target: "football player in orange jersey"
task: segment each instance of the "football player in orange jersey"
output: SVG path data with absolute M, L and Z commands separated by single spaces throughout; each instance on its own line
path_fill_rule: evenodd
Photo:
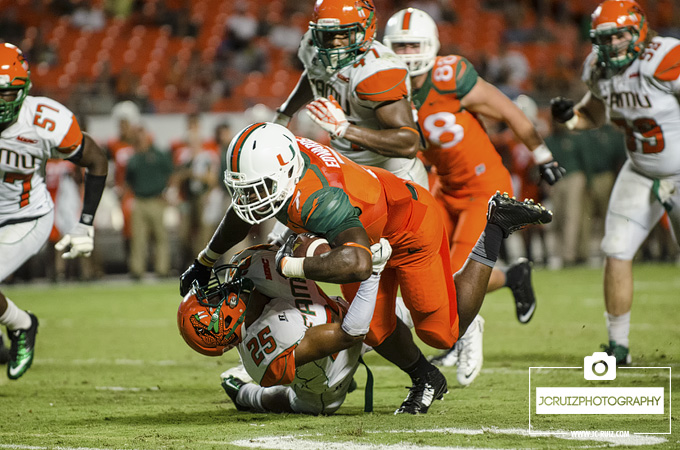
M 551 185 L 562 177 L 563 172 L 531 122 L 514 103 L 496 88 L 479 77 L 471 63 L 459 55 L 437 56 L 439 41 L 436 23 L 426 12 L 413 8 L 407 8 L 396 13 L 387 21 L 383 42 L 402 58 L 409 68 L 413 90 L 413 101 L 418 111 L 418 123 L 427 141 L 423 155 L 436 169 L 437 177 L 433 193 L 446 212 L 445 219 L 451 247 L 450 256 L 454 272 L 462 267 L 486 223 L 485 216 L 487 199 L 496 191 L 512 192 L 510 175 L 475 114 L 480 114 L 506 123 L 531 151 L 544 179 Z M 535 297 L 531 286 L 529 261 L 523 259 L 509 268 L 507 272 L 497 269 L 493 270 L 487 291 L 492 291 L 504 286 L 511 287 L 515 300 L 519 322 L 527 323 L 535 310 Z M 464 385 L 470 384 L 478 372 L 483 358 L 480 338 L 479 347 L 462 349 L 460 345 L 432 360 L 444 366 L 458 365 L 458 381 Z M 470 333 L 483 329 L 483 320 L 480 316 L 470 328 Z
M 83 206 L 79 222 L 54 245 L 57 251 L 66 251 L 61 258 L 70 259 L 81 256 L 90 257 L 94 244 L 93 219 L 103 192 L 108 171 L 108 161 L 105 153 L 90 136 L 82 132 L 74 114 L 58 102 L 46 97 L 36 97 L 27 95 L 31 86 L 29 66 L 19 48 L 9 43 L 0 43 L 0 281 L 5 280 L 41 249 L 50 234 L 54 220 L 54 205 L 45 183 L 45 165 L 48 159 L 64 159 L 87 169 L 84 186 Z M 7 372 L 9 379 L 19 379 L 30 367 L 33 360 L 38 323 L 36 315 L 21 309 L 0 291 L 0 325 L 6 326 L 11 343 Z
M 185 295 L 196 281 L 200 286 L 208 282 L 211 268 L 222 255 L 246 236 L 251 226 L 274 217 L 296 233 L 311 232 L 325 237 L 332 247 L 332 251 L 316 257 L 292 257 L 290 238 L 277 254 L 275 270 L 290 278 L 301 278 L 341 284 L 345 299 L 353 299 L 360 283 L 372 274 L 372 246 L 385 237 L 392 246 L 392 255 L 382 273 L 374 313 L 360 318 L 370 324 L 365 339 L 377 352 L 410 375 L 413 384 L 406 399 L 396 413 L 425 413 L 434 399 L 440 399 L 447 390 L 446 380 L 439 370 L 427 361 L 413 340 L 411 332 L 394 312 L 398 287 L 413 319 L 417 335 L 428 345 L 442 349 L 450 348 L 464 333 L 481 307 L 489 277 L 504 237 L 529 223 L 546 223 L 552 220 L 552 213 L 530 201 L 522 202 L 497 194 L 489 202 L 487 225 L 464 267 L 454 277 L 450 266 L 448 241 L 439 207 L 430 193 L 424 188 L 381 169 L 358 165 L 326 146 L 305 138 L 296 137 L 285 127 L 272 123 L 256 123 L 245 128 L 233 139 L 228 152 L 224 181 L 232 196 L 232 203 L 208 245 L 180 278 L 180 294 Z M 344 349 L 364 337 L 330 325 L 311 328 L 307 332 L 318 334 L 313 341 L 319 345 L 314 360 Z

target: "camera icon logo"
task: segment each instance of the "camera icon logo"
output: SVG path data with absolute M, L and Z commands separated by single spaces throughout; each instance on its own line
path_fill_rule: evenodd
M 616 358 L 604 352 L 595 352 L 590 356 L 584 357 L 584 378 L 587 380 L 612 380 L 616 378 Z

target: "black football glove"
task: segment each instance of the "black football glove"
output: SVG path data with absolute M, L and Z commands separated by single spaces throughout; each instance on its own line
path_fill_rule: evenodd
M 574 115 L 574 101 L 570 99 L 563 97 L 556 97 L 551 100 L 551 112 L 553 117 L 556 121 L 560 123 L 564 123 L 570 120 Z
M 559 166 L 558 162 L 554 159 L 552 160 L 538 165 L 540 174 L 542 179 L 548 183 L 549 185 L 553 185 L 559 180 L 563 177 L 566 171 L 563 167 Z
M 191 289 L 194 280 L 198 280 L 199 286 L 204 286 L 208 284 L 211 275 L 212 269 L 202 264 L 195 260 L 191 265 L 180 277 L 180 295 L 185 296 Z
M 275 257 L 275 263 L 277 272 L 282 276 L 286 276 L 282 272 L 281 264 L 284 257 L 293 257 L 293 246 L 295 241 L 297 237 L 297 234 L 291 234 L 286 240 L 284 244 L 279 248 Z

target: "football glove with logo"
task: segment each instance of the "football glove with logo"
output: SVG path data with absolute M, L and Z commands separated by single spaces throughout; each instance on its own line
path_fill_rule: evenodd
M 316 123 L 333 136 L 339 138 L 343 138 L 350 124 L 345 115 L 339 103 L 331 95 L 328 99 L 322 97 L 313 101 L 306 106 L 309 117 Z

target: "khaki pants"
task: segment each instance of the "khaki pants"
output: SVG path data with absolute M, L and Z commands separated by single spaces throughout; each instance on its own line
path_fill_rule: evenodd
M 163 216 L 166 206 L 166 202 L 161 196 L 149 198 L 135 198 L 131 219 L 132 224 L 131 237 L 131 251 L 129 263 L 129 268 L 132 275 L 140 278 L 146 271 L 150 238 L 153 237 L 155 248 L 154 269 L 156 274 L 163 277 L 168 275 L 170 267 L 170 255 L 168 234 L 163 223 Z

